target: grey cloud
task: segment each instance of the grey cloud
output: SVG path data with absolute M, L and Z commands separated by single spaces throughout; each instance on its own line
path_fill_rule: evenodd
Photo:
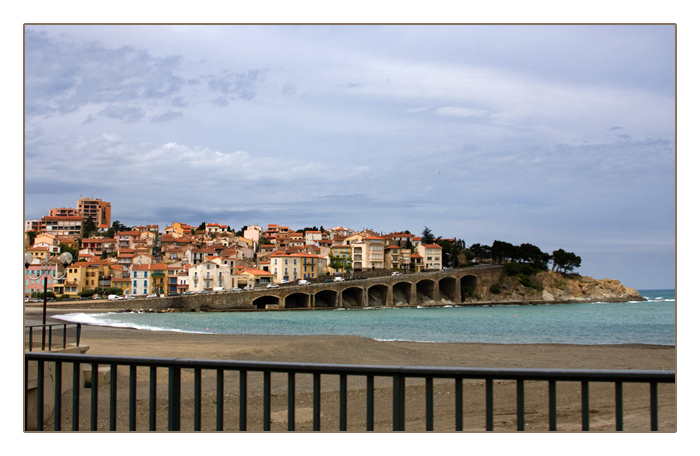
M 165 122 L 173 120 L 179 118 L 183 117 L 185 115 L 183 113 L 178 111 L 169 110 L 162 114 L 152 117 L 151 120 L 153 122 Z
M 139 103 L 143 98 L 158 99 L 173 97 L 178 94 L 185 83 L 184 79 L 177 75 L 181 60 L 178 56 L 156 57 L 127 45 L 117 49 L 106 48 L 95 42 L 84 45 L 79 45 L 66 40 L 49 40 L 46 32 L 37 32 L 27 29 L 25 33 L 25 55 L 27 112 L 31 115 L 40 113 L 47 115 L 74 111 L 89 104 L 110 103 Z M 128 121 L 138 120 L 132 114 L 124 117 Z
M 99 114 L 104 117 L 112 119 L 116 119 L 124 121 L 128 123 L 141 121 L 140 120 L 145 117 L 145 113 L 143 109 L 136 107 L 120 105 L 109 105 L 108 107 L 100 111 Z
M 250 100 L 256 96 L 258 84 L 263 80 L 264 70 L 249 70 L 241 72 L 235 73 L 227 71 L 217 75 L 210 75 L 206 76 L 209 89 L 217 93 L 222 93 L 223 95 L 215 100 L 215 103 L 221 106 L 226 106 L 225 100 L 233 100 L 237 99 Z

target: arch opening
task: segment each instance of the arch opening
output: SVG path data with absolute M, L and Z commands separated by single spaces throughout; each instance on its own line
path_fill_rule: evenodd
M 279 306 L 279 298 L 275 296 L 262 296 L 255 299 L 251 304 L 257 309 L 264 309 L 268 306 Z
M 287 296 L 284 301 L 284 308 L 310 308 L 310 295 L 303 293 L 294 293 Z
M 387 305 L 387 302 L 389 287 L 385 285 L 379 285 L 374 285 L 368 289 L 368 301 L 367 305 L 371 307 L 383 307 Z
M 477 277 L 473 275 L 466 275 L 461 278 L 460 281 L 461 297 L 463 302 L 468 299 L 476 297 L 477 289 Z
M 416 288 L 418 303 L 419 305 L 428 302 L 434 301 L 435 287 L 435 282 L 432 280 L 421 280 L 416 284 Z
M 337 306 L 338 294 L 335 290 L 323 290 L 315 295 L 314 306 L 316 308 L 324 308 L 335 307 Z
M 341 307 L 361 307 L 363 304 L 363 289 L 358 287 L 350 287 L 342 291 L 342 298 Z
M 457 302 L 457 279 L 450 277 L 445 277 L 440 280 L 438 285 L 439 289 L 439 300 L 453 302 L 451 303 Z
M 412 284 L 409 282 L 402 282 L 394 284 L 393 289 L 393 306 L 411 305 L 411 296 Z

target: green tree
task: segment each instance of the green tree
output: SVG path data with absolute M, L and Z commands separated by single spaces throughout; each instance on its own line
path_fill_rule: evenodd
M 540 248 L 528 243 L 524 243 L 517 247 L 517 256 L 520 261 L 531 264 L 538 269 L 547 269 L 547 266 L 551 258 L 549 254 L 542 252 Z
M 34 243 L 35 239 L 38 234 L 36 231 L 28 231 L 27 234 L 29 245 L 30 247 L 34 245 Z
M 435 239 L 435 238 L 431 230 L 426 226 L 425 226 L 421 236 L 421 243 L 425 245 L 434 243 Z
M 581 258 L 572 252 L 567 252 L 562 249 L 557 249 L 559 250 L 554 251 L 552 255 L 553 271 L 568 273 L 581 266 Z
M 514 245 L 507 242 L 495 240 L 491 247 L 491 255 L 494 261 L 496 261 L 500 264 L 506 259 L 514 259 L 517 255 L 516 247 Z
M 97 231 L 97 227 L 92 218 L 92 216 L 88 216 L 87 218 L 83 220 L 82 229 L 82 238 L 89 238 L 93 233 Z

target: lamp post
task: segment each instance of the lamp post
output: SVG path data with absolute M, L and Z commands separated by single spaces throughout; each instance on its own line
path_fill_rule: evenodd
M 45 350 L 46 328 L 47 306 L 47 281 L 50 270 L 50 264 L 48 255 L 40 264 L 40 271 L 43 276 L 43 288 L 44 292 L 43 301 L 43 312 L 42 345 L 42 350 Z M 64 252 L 59 257 L 59 261 L 63 264 L 64 268 L 63 274 L 59 277 L 57 273 L 53 280 L 60 280 L 66 277 L 67 273 L 67 266 L 72 262 L 73 258 L 72 254 L 68 252 Z M 28 252 L 24 254 L 25 271 L 31 265 L 34 259 L 33 255 Z

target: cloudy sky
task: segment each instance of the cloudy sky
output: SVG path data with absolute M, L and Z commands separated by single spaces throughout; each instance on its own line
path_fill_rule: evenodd
M 581 274 L 614 279 L 638 289 L 675 287 L 675 50 L 675 27 L 670 25 L 256 25 L 25 25 L 24 30 L 24 219 L 39 219 L 54 207 L 74 207 L 80 195 L 111 201 L 113 218 L 125 224 L 221 223 L 237 229 L 248 224 L 364 228 L 385 232 L 409 230 L 418 235 L 426 226 L 437 236 L 462 238 L 466 243 L 532 243 L 549 252 L 561 248 L 582 256 Z

